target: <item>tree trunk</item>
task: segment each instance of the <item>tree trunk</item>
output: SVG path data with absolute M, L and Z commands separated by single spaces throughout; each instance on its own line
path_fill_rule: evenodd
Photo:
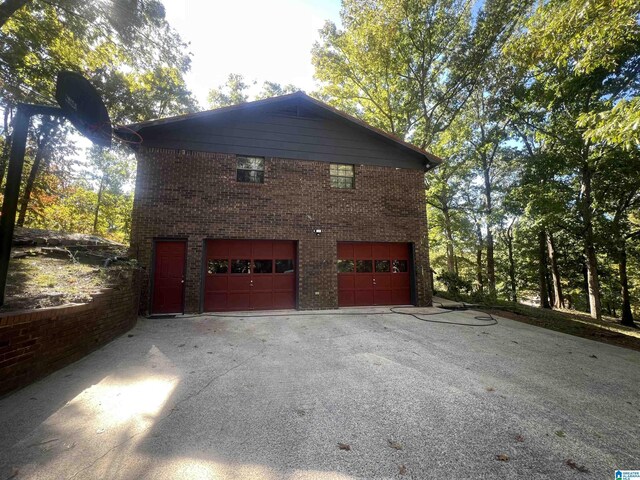
M 546 273 L 547 295 L 550 305 L 550 309 L 555 303 L 555 298 L 552 284 L 552 280 L 550 275 L 548 266 L 547 265 Z
M 496 283 L 495 272 L 494 249 L 494 241 L 492 233 L 490 228 L 487 224 L 486 236 L 487 248 L 487 277 L 489 294 L 492 298 L 496 298 Z
M 455 273 L 454 248 L 454 243 L 452 230 L 451 219 L 449 214 L 449 210 L 445 208 L 443 210 L 445 233 L 447 241 L 447 268 L 449 273 Z
M 482 257 L 483 251 L 483 241 L 480 223 L 476 223 L 477 248 L 476 253 L 476 267 L 477 275 L 478 291 L 482 294 L 484 290 L 483 267 Z
M 31 195 L 43 158 L 47 155 L 48 151 L 49 141 L 51 137 L 53 129 L 53 121 L 49 119 L 44 119 L 40 128 L 42 135 L 38 141 L 36 154 L 34 160 L 25 188 L 16 225 L 22 227 L 24 223 Z
M 553 305 L 554 308 L 564 308 L 564 300 L 562 290 L 562 288 L 557 260 L 557 255 L 554 242 L 553 237 L 551 232 L 547 232 L 547 247 L 550 267 L 551 267 L 552 282 L 553 288 L 553 296 L 554 300 Z
M 515 271 L 515 265 L 513 253 L 513 237 L 511 225 L 507 231 L 507 245 L 508 249 L 509 269 L 509 273 L 511 293 L 511 299 L 513 302 L 517 302 L 516 282 Z
M 10 123 L 9 118 L 11 109 L 9 106 L 5 106 L 3 118 L 3 122 L 4 142 L 2 151 L 0 154 L 0 187 L 4 180 L 5 175 L 8 163 L 9 156 L 11 147 L 11 139 L 12 137 L 9 133 L 9 125 Z
M 619 272 L 621 287 L 622 305 L 621 320 L 621 324 L 627 326 L 634 327 L 636 326 L 632 315 L 628 281 L 627 272 L 627 259 L 626 246 L 624 242 L 619 253 Z
M 582 169 L 581 188 L 581 196 L 580 207 L 584 228 L 585 261 L 587 268 L 587 281 L 589 300 L 589 305 L 591 317 L 601 320 L 601 300 L 598 273 L 597 272 L 597 259 L 594 244 L 593 221 L 592 215 L 591 180 L 591 171 L 586 161 Z
M 99 216 L 99 211 L 101 203 L 104 185 L 104 179 L 105 181 L 104 173 L 101 179 L 97 198 L 97 202 L 96 207 L 94 212 L 93 233 L 95 234 L 97 233 L 97 229 Z
M 494 242 L 491 229 L 492 199 L 492 188 L 490 174 L 490 168 L 487 160 L 483 159 L 483 172 L 485 188 L 486 220 L 487 264 L 487 274 L 488 288 L 490 297 L 495 298 L 496 294 L 495 261 L 494 258 Z
M 0 4 L 0 29 L 14 13 L 23 6 L 30 2 L 32 0 L 6 0 Z
M 546 258 L 547 258 L 546 235 L 544 229 L 538 233 L 539 241 L 539 294 L 540 298 L 539 303 L 540 308 L 550 308 L 548 297 L 547 280 L 547 271 Z

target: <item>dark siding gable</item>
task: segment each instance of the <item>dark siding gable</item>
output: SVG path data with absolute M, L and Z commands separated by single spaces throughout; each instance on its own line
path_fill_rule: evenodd
M 278 111 L 229 112 L 222 115 L 187 119 L 180 122 L 140 129 L 139 133 L 143 136 L 144 146 L 149 147 L 285 158 L 316 161 L 383 166 L 424 170 L 426 161 L 424 156 L 349 121 L 306 109 L 291 108 Z

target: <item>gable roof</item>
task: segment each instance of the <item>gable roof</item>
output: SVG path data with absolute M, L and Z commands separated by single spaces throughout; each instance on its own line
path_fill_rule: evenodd
M 130 129 L 142 135 L 142 131 L 151 131 L 156 127 L 178 126 L 184 122 L 195 120 L 203 120 L 220 117 L 233 112 L 249 112 L 253 110 L 260 110 L 276 108 L 293 104 L 303 104 L 320 110 L 328 116 L 344 120 L 373 134 L 383 140 L 415 154 L 423 156 L 426 161 L 426 170 L 432 169 L 444 161 L 437 156 L 369 124 L 351 115 L 337 109 L 308 95 L 302 91 L 294 93 L 220 108 L 206 111 L 169 117 L 141 122 L 128 125 Z

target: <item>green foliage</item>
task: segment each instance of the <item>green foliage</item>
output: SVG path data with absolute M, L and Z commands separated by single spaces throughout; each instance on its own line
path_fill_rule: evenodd
M 292 84 L 288 84 L 283 86 L 275 82 L 267 81 L 263 82 L 262 90 L 255 96 L 255 100 L 259 100 L 294 93 L 299 90 L 296 86 Z
M 245 91 L 251 86 L 246 83 L 243 74 L 229 74 L 229 75 L 226 83 L 210 90 L 208 97 L 209 108 L 217 108 L 245 103 L 248 101 L 248 95 Z
M 455 273 L 449 272 L 444 272 L 436 278 L 444 284 L 447 291 L 450 295 L 457 295 L 461 293 L 469 294 L 472 289 L 471 282 L 465 280 Z
M 57 71 L 70 70 L 80 72 L 97 87 L 109 111 L 113 124 L 123 124 L 195 111 L 198 107 L 183 78 L 190 68 L 190 58 L 185 44 L 166 21 L 164 7 L 159 0 L 115 0 L 107 2 L 83 2 L 79 0 L 62 0 L 55 2 L 31 1 L 11 14 L 2 26 L 2 41 L 0 45 L 0 108 L 5 114 L 2 145 L 8 144 L 12 117 L 17 102 L 55 104 L 53 96 Z M 24 194 L 21 201 L 28 206 L 25 225 L 82 232 L 97 232 L 121 241 L 127 241 L 130 227 L 132 158 L 123 148 L 101 153 L 94 150 L 87 155 L 75 148 L 68 123 L 57 128 L 45 145 L 37 146 L 46 122 L 35 120 L 26 156 L 24 182 L 35 173 L 35 181 L 30 196 Z M 2 148 L 0 152 L 0 185 L 6 168 L 8 149 Z M 38 169 L 33 160 L 40 147 L 46 152 Z
M 250 95 L 249 89 L 257 83 L 254 81 L 248 84 L 245 80 L 243 75 L 231 73 L 228 77 L 227 81 L 223 84 L 209 91 L 208 100 L 210 108 L 218 108 L 245 103 L 249 101 Z M 277 96 L 293 93 L 299 90 L 295 85 L 289 84 L 283 86 L 277 82 L 265 81 L 259 93 L 253 97 L 253 100 L 260 100 Z
M 630 302 L 638 313 L 640 276 L 634 268 L 640 260 L 639 132 L 640 120 L 640 3 L 630 0 L 612 3 L 605 0 L 529 2 L 487 1 L 475 15 L 470 2 L 446 0 L 416 1 L 346 0 L 341 13 L 341 28 L 327 22 L 312 53 L 317 79 L 321 81 L 320 97 L 376 126 L 433 151 L 447 161 L 425 176 L 431 262 L 441 281 L 460 289 L 458 279 L 469 283 L 476 298 L 518 298 L 535 304 L 540 293 L 555 295 L 553 268 L 560 272 L 555 287 L 561 289 L 567 306 L 600 314 L 600 302 L 605 310 L 619 313 L 622 305 L 621 261 L 627 258 Z M 539 240 L 546 237 L 556 243 L 551 255 Z M 587 282 L 595 284 L 590 296 Z

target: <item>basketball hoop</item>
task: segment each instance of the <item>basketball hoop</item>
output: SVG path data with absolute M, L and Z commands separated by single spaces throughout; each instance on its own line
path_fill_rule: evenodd
M 37 105 L 18 103 L 15 114 L 7 176 L 0 220 L 0 306 L 4 305 L 4 298 L 18 202 L 30 118 L 35 115 L 45 115 L 65 117 L 85 136 L 98 145 L 110 147 L 113 133 L 108 112 L 99 93 L 92 84 L 78 73 L 62 70 L 57 77 L 55 97 L 61 108 L 44 105 Z
M 80 74 L 69 71 L 60 71 L 57 78 L 55 96 L 65 116 L 74 126 L 78 130 L 95 144 L 107 147 L 111 146 L 112 128 L 108 112 L 99 93 L 93 85 Z

